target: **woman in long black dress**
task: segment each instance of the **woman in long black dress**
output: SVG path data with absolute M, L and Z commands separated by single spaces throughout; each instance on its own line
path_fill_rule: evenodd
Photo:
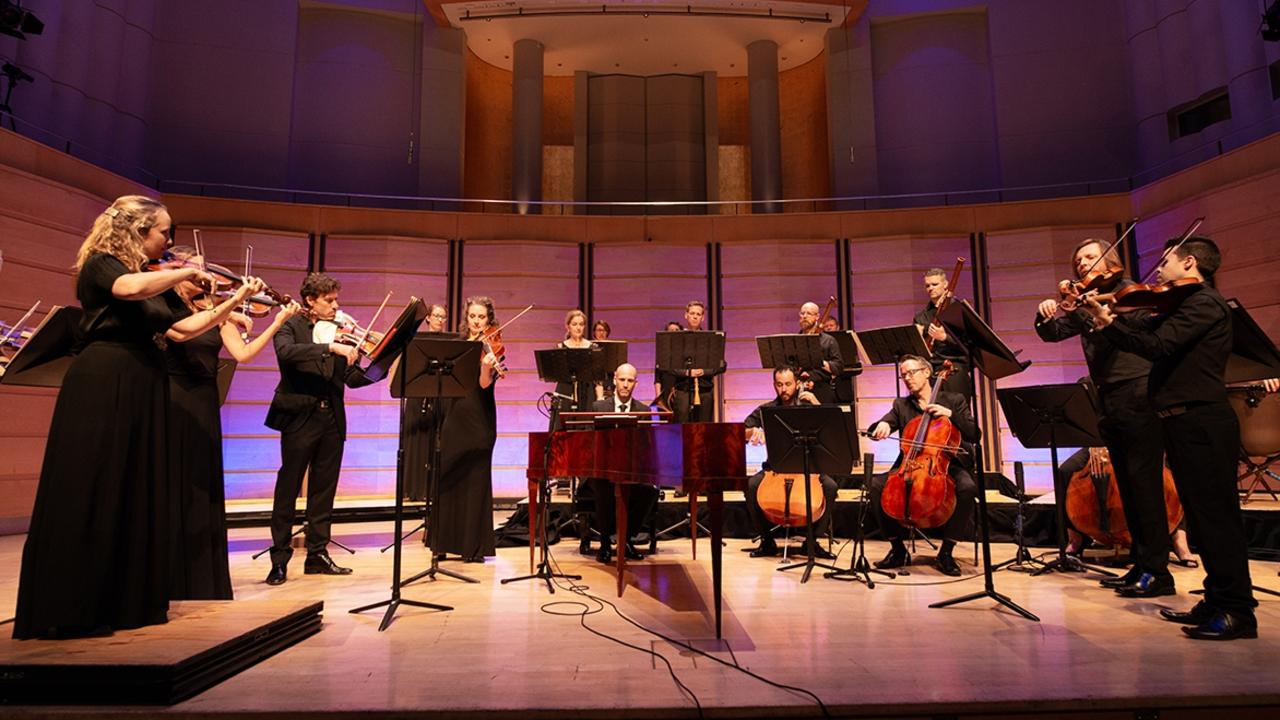
M 572 402 L 556 398 L 562 402 L 562 411 L 587 411 L 595 401 L 604 398 L 603 385 L 588 378 L 575 382 L 558 382 L 554 390 L 560 396 L 572 398 Z M 585 313 L 581 310 L 575 308 L 566 314 L 564 339 L 556 345 L 557 348 L 588 349 L 593 347 L 594 343 L 585 337 L 587 320 Z
M 432 433 L 435 421 L 434 398 L 411 398 L 405 400 L 405 407 L 402 419 L 405 438 L 404 472 L 405 476 L 405 495 L 409 500 L 422 501 L 427 499 Z M 447 309 L 441 304 L 430 304 L 425 329 L 419 332 L 419 336 L 443 338 L 456 336 L 446 333 Z M 446 398 L 441 401 L 441 423 L 446 415 L 451 402 Z M 396 381 L 392 380 L 393 389 Z M 395 376 L 394 369 L 390 375 Z
M 282 307 L 263 333 L 247 343 L 240 330 L 252 323 L 237 312 L 225 321 L 185 343 L 169 343 L 165 355 L 168 370 L 171 412 L 169 425 L 171 526 L 170 555 L 170 600 L 229 600 L 233 598 L 228 559 L 220 407 L 217 380 L 218 355 L 224 347 L 238 363 L 249 363 L 269 342 L 285 321 L 300 310 L 295 302 Z M 174 290 L 181 302 L 174 308 L 177 316 L 193 315 L 216 306 L 198 285 L 183 281 Z M 240 289 L 224 302 L 234 309 L 245 298 L 261 292 L 262 282 L 255 278 L 247 278 Z M 200 260 L 192 248 L 174 248 L 173 255 L 193 261 Z
M 455 553 L 467 562 L 483 562 L 484 558 L 495 554 L 495 540 L 493 528 L 492 458 L 496 437 L 495 383 L 499 376 L 498 358 L 486 352 L 482 358 L 478 387 L 451 407 L 442 429 L 443 446 L 439 498 L 438 526 L 429 541 L 436 555 Z M 486 329 L 497 324 L 492 300 L 487 297 L 467 298 L 465 339 L 480 340 Z
M 76 292 L 84 312 L 78 353 L 69 366 L 56 401 L 29 530 L 24 547 L 13 633 L 14 638 L 75 637 L 166 622 L 168 606 L 167 379 L 161 345 L 168 330 L 178 342 L 192 339 L 226 317 L 208 311 L 177 321 L 163 294 L 184 280 L 210 281 L 209 275 L 191 267 L 142 272 L 148 261 L 160 257 L 171 240 L 172 221 L 162 203 L 142 196 L 123 196 L 98 216 L 75 261 Z

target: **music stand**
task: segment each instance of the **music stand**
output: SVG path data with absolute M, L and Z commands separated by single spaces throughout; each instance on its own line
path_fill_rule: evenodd
M 481 343 L 461 340 L 423 337 L 411 340 L 403 350 L 398 387 L 392 388 L 392 396 L 402 398 L 419 398 L 434 397 L 437 422 L 441 399 L 445 397 L 464 397 L 478 384 Z M 401 582 L 402 544 L 396 541 L 393 550 L 393 574 L 390 599 L 351 609 L 349 613 L 359 613 L 378 607 L 387 607 L 378 631 L 385 631 L 400 604 L 449 612 L 453 607 L 401 598 L 401 588 L 419 577 L 440 572 L 471 582 L 479 581 L 436 568 L 436 553 L 432 547 L 432 569 L 407 581 Z M 394 528 L 393 537 L 400 538 L 403 523 L 404 465 L 404 421 L 400 425 L 396 475 Z M 435 435 L 431 475 L 435 476 L 431 491 L 432 514 L 427 530 L 429 540 L 438 527 L 438 485 L 440 441 L 438 431 Z M 398 347 L 393 354 L 402 354 Z
M 668 371 L 676 374 L 677 382 L 681 379 L 689 379 L 697 386 L 704 378 L 710 383 L 710 376 L 692 377 L 686 373 L 693 369 L 724 368 L 725 338 L 724 332 L 712 331 L 664 331 L 655 334 L 655 363 L 657 371 Z
M 1053 571 L 1072 572 L 1091 571 L 1111 577 L 1115 574 L 1084 562 L 1066 552 L 1066 488 L 1060 481 L 1058 450 L 1059 446 L 1076 447 L 1099 447 L 1105 444 L 1098 427 L 1096 391 L 1089 382 L 998 389 L 999 401 L 1012 433 L 1027 448 L 1049 448 L 1054 482 L 1059 557 L 1032 573 L 1038 575 Z
M 822 334 L 832 337 L 836 343 L 844 364 L 841 373 L 833 378 L 836 401 L 843 404 L 853 404 L 856 399 L 853 384 L 853 378 L 860 374 L 863 369 L 859 356 L 855 337 L 852 331 L 839 331 L 824 331 Z
M 988 379 L 994 381 L 1020 372 L 1030 365 L 1029 361 L 1018 361 L 1016 355 L 976 313 L 968 301 L 952 302 L 942 315 L 941 321 L 951 329 L 967 337 L 971 373 L 981 371 Z M 983 557 L 984 590 L 963 596 L 930 604 L 929 608 L 943 608 L 981 598 L 989 598 L 1029 620 L 1040 622 L 1038 617 L 995 590 L 990 548 L 990 532 L 982 451 L 980 438 L 973 451 L 975 477 L 978 484 L 979 526 Z M 982 422 L 975 412 L 975 423 L 983 433 Z
M 31 335 L 0 373 L 0 383 L 16 386 L 47 387 L 60 387 L 64 376 L 77 351 L 80 338 L 79 325 L 84 313 L 79 307 L 54 306 L 37 326 Z
M 928 360 L 932 355 L 925 344 L 919 328 L 913 324 L 901 326 L 894 326 L 851 333 L 859 355 L 865 364 L 874 365 L 895 364 L 902 355 L 917 355 Z
M 598 340 L 593 343 L 599 351 L 600 365 L 603 371 L 604 375 L 591 378 L 597 381 L 608 381 L 619 366 L 628 362 L 628 341 L 616 340 Z
M 1233 331 L 1233 343 L 1225 374 L 1225 382 L 1230 385 L 1275 377 L 1280 377 L 1280 351 L 1239 302 L 1233 298 L 1226 301 L 1231 309 Z
M 553 578 L 579 580 L 582 576 L 555 572 L 551 567 L 548 538 L 549 513 L 551 501 L 551 484 L 546 472 L 560 422 L 561 403 L 558 398 L 552 402 L 550 424 L 552 431 L 547 439 L 543 455 L 543 472 L 537 486 L 537 517 L 529 517 L 531 535 L 530 560 L 532 566 L 535 552 L 540 556 L 534 572 L 526 575 L 501 579 L 500 584 L 528 580 L 543 580 L 551 594 L 555 593 Z M 535 351 L 535 359 L 540 379 L 547 383 L 576 382 L 580 376 L 593 377 L 593 364 L 598 370 L 604 354 L 598 347 L 588 348 L 555 348 Z
M 769 468 L 777 473 L 804 473 L 807 549 L 807 561 L 778 568 L 779 572 L 804 567 L 801 583 L 807 582 L 813 569 L 819 567 L 833 571 L 840 571 L 837 567 L 816 562 L 815 550 L 817 546 L 814 526 L 811 478 L 813 474 L 838 474 L 847 472 L 854 464 L 852 449 L 845 427 L 844 410 L 837 406 L 808 405 L 792 406 L 766 406 L 761 408 Z

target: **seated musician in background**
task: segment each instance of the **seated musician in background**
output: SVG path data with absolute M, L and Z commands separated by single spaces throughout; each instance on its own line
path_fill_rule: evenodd
M 724 373 L 726 367 L 723 360 L 718 368 L 672 369 L 672 374 L 676 377 L 673 410 L 676 422 L 709 422 L 714 420 L 714 410 L 716 403 L 714 396 L 714 376 Z M 705 306 L 702 301 L 695 300 L 687 303 L 685 312 L 686 332 L 704 332 Z M 696 382 L 698 390 L 695 394 L 694 386 Z
M 762 408 L 774 406 L 797 406 L 803 404 L 820 405 L 814 393 L 803 389 L 794 369 L 780 366 L 773 371 L 774 386 L 777 395 L 775 399 L 756 408 L 744 421 L 748 443 L 758 446 L 765 443 Z M 765 478 L 768 465 L 767 459 L 763 468 L 748 480 L 746 492 L 746 502 L 754 529 L 761 537 L 760 544 L 749 552 L 752 557 L 775 556 L 780 552 L 773 535 L 772 525 L 761 510 L 757 498 L 758 491 Z M 826 503 L 824 515 L 815 519 L 814 528 L 815 537 L 820 537 L 826 533 L 831 520 L 837 489 L 836 481 L 828 475 L 819 475 Z M 805 489 L 802 483 L 794 485 L 791 494 L 791 513 L 801 517 L 805 515 Z M 832 559 L 833 555 L 819 544 L 814 549 L 815 556 L 824 559 Z
M 835 332 L 840 330 L 840 324 L 838 318 L 834 315 L 829 315 L 824 321 L 821 329 L 825 332 Z
M 930 404 L 932 368 L 926 359 L 913 355 L 905 355 L 898 362 L 899 375 L 909 391 L 908 396 L 895 399 L 891 410 L 870 428 L 869 433 L 874 440 L 886 440 L 893 432 L 901 432 L 911 420 L 928 412 L 934 416 L 948 418 L 962 436 L 961 448 L 970 452 L 979 438 L 979 431 L 965 397 L 958 393 L 939 390 L 935 403 Z M 970 534 L 978 488 L 970 472 L 972 454 L 959 454 L 949 463 L 949 474 L 955 485 L 956 503 L 954 513 L 942 528 L 944 541 L 936 556 L 935 565 L 940 572 L 953 577 L 962 573 L 952 554 L 954 546 Z M 910 563 L 910 556 L 905 546 L 908 530 L 887 514 L 879 501 L 888 478 L 886 474 L 872 477 L 869 499 L 878 514 L 882 531 L 891 544 L 891 549 L 884 559 L 874 564 L 882 569 L 900 568 Z M 901 453 L 895 463 L 895 470 L 901 465 L 903 458 Z
M 962 394 L 970 401 L 975 397 L 966 345 L 967 339 L 962 337 L 953 337 L 941 323 L 934 323 L 938 306 L 949 291 L 949 281 L 944 270 L 940 268 L 930 268 L 924 275 L 924 288 L 929 300 L 925 307 L 915 314 L 913 321 L 922 334 L 933 339 L 932 367 L 935 374 L 944 362 L 951 361 L 954 372 L 944 381 L 943 390 Z
M 611 537 L 616 531 L 615 489 L 612 482 L 594 478 L 590 481 L 596 501 L 597 528 L 601 538 L 601 547 L 596 557 L 601 563 L 610 564 L 613 556 Z M 648 406 L 633 398 L 637 377 L 637 369 L 629 363 L 624 363 L 617 368 L 613 376 L 615 391 L 614 397 L 596 401 L 591 405 L 591 411 L 601 413 L 649 411 Z M 658 489 L 646 483 L 634 483 L 628 488 L 627 515 L 628 535 L 634 536 L 634 530 L 640 527 L 653 509 L 657 501 Z M 625 541 L 619 539 L 628 560 L 642 560 L 643 556 L 628 537 Z
M 812 383 L 812 391 L 820 403 L 831 404 L 836 402 L 836 396 L 832 378 L 840 376 L 844 366 L 837 342 L 830 336 L 821 333 L 822 329 L 817 327 L 821 311 L 817 303 L 807 302 L 801 306 L 799 313 L 800 334 L 818 333 L 823 356 L 822 367 L 800 369 L 808 372 Z

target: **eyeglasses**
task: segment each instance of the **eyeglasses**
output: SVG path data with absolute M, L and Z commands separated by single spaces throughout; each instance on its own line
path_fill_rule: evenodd
M 917 373 L 923 372 L 927 369 L 922 367 L 921 368 L 917 368 L 905 370 L 900 372 L 899 377 L 904 380 L 908 379 Z

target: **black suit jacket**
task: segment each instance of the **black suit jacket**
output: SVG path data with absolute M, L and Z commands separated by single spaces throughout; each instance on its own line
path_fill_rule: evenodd
M 614 398 L 606 398 L 602 400 L 593 401 L 590 409 L 594 412 L 615 412 Z M 633 396 L 629 401 L 629 406 L 625 409 L 632 412 L 649 412 L 651 408 L 639 401 Z
M 348 386 L 354 388 L 373 383 L 359 367 L 349 367 L 345 358 L 330 352 L 327 344 L 318 344 L 312 341 L 314 323 L 302 315 L 295 315 L 283 324 L 273 339 L 281 376 L 265 420 L 267 427 L 286 433 L 300 429 L 317 409 L 322 400 L 329 401 L 343 441 L 346 435 L 344 388 Z

